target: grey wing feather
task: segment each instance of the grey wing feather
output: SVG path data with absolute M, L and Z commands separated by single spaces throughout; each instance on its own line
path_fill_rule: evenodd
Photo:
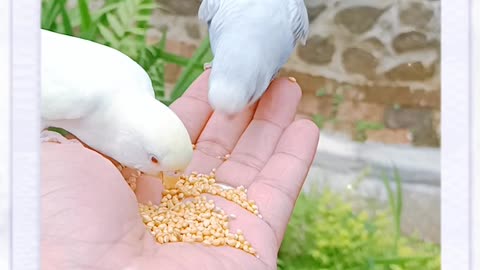
M 295 39 L 295 43 L 299 41 L 304 45 L 305 45 L 308 36 L 309 28 L 309 23 L 307 10 L 303 0 L 288 0 L 288 7 L 290 16 L 290 20 L 294 37 Z

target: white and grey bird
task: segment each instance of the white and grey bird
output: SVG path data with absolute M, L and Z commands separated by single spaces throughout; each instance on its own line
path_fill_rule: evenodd
M 303 0 L 203 0 L 200 6 L 198 14 L 200 19 L 208 24 L 209 34 L 212 52 L 214 56 L 212 63 L 207 65 L 211 70 L 208 94 L 209 102 L 214 109 L 229 114 L 237 113 L 257 101 L 264 93 L 271 82 L 291 55 L 297 43 L 305 44 L 309 28 L 307 9 Z
M 184 170 L 191 160 L 193 153 L 190 137 L 183 123 L 171 109 L 155 99 L 151 80 L 143 68 L 126 55 L 112 48 L 83 39 L 41 30 L 41 110 L 42 130 L 49 127 L 64 128 L 92 148 L 124 165 L 150 175 L 169 174 Z M 54 136 L 44 133 L 44 141 L 55 140 Z

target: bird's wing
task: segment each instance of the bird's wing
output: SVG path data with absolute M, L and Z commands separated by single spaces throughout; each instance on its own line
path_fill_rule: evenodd
M 309 23 L 307 10 L 303 0 L 288 0 L 288 7 L 290 18 L 290 22 L 295 40 L 295 43 L 299 41 L 303 44 L 305 44 L 308 36 L 309 28 Z
M 51 78 L 46 82 L 44 78 L 42 82 L 41 101 L 41 111 L 42 119 L 51 121 L 58 120 L 70 120 L 83 118 L 97 108 L 97 106 L 102 102 L 100 96 L 96 97 L 92 91 L 82 91 L 81 86 L 76 86 L 61 79 L 55 79 Z
M 81 118 L 94 110 L 101 104 L 120 92 L 129 91 L 138 91 L 142 94 L 154 95 L 150 79 L 147 74 L 138 64 L 122 53 L 109 47 L 85 40 L 42 30 L 41 37 L 42 107 L 41 105 L 42 118 L 49 120 L 76 119 Z
M 199 19 L 209 24 L 215 14 L 218 10 L 222 1 L 223 0 L 203 0 L 199 8 L 198 15 Z

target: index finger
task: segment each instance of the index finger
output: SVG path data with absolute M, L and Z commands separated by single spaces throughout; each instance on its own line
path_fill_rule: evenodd
M 208 102 L 208 80 L 210 72 L 209 69 L 200 75 L 180 98 L 170 105 L 170 109 L 172 109 L 182 121 L 186 128 L 190 136 L 192 143 L 195 143 L 205 126 L 213 111 Z M 136 193 L 138 202 L 146 203 L 150 201 L 153 203 L 159 203 L 162 197 L 163 185 L 161 181 L 157 178 L 147 176 L 143 175 L 137 179 L 137 187 L 135 193 Z
M 208 81 L 210 73 L 209 69 L 200 75 L 180 98 L 170 105 L 170 108 L 177 114 L 184 124 L 190 136 L 192 143 L 195 143 L 209 119 L 213 111 L 208 101 Z

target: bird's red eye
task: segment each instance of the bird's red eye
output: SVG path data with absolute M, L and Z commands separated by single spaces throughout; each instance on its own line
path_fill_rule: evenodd
M 156 164 L 158 163 L 158 161 L 156 157 L 151 157 L 151 161 Z

